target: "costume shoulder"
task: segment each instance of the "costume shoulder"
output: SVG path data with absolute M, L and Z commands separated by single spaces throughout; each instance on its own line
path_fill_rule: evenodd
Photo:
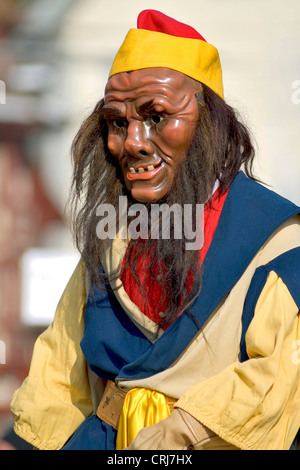
M 220 230 L 216 230 L 215 244 L 222 240 L 226 245 L 227 249 L 234 250 L 234 247 L 241 247 L 241 251 L 240 256 L 247 252 L 249 257 L 263 245 L 276 229 L 277 229 L 286 221 L 297 214 L 300 214 L 300 208 L 292 202 L 253 180 L 247 177 L 240 171 L 231 185 L 222 213 L 219 224 Z
M 202 325 L 206 322 L 210 314 L 229 293 L 239 280 L 254 258 L 263 248 L 267 243 L 285 224 L 289 224 L 292 219 L 300 213 L 300 208 L 290 201 L 245 176 L 242 172 L 239 172 L 230 187 L 215 234 L 203 263 L 203 273 L 202 290 L 195 302 L 198 311 L 202 311 L 198 319 Z M 286 251 L 283 245 L 282 251 Z

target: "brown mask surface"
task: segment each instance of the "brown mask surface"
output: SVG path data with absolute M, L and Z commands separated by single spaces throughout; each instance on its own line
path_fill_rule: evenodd
M 114 76 L 108 81 L 105 92 L 105 105 L 103 111 L 103 115 L 108 125 L 108 138 L 107 145 L 110 152 L 117 160 L 121 168 L 125 184 L 134 199 L 140 202 L 148 203 L 160 200 L 170 191 L 176 177 L 178 165 L 184 161 L 194 136 L 198 115 L 198 109 L 195 94 L 202 89 L 201 84 L 181 73 L 167 68 L 150 68 L 126 73 L 121 73 Z

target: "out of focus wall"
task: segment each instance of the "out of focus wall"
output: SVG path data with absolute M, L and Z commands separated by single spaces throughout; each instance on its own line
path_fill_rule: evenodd
M 148 8 L 158 9 L 171 16 L 196 28 L 205 38 L 219 49 L 223 69 L 225 97 L 229 104 L 238 109 L 254 135 L 257 149 L 256 174 L 280 194 L 300 204 L 300 150 L 299 141 L 300 117 L 300 0 L 191 0 L 184 2 L 177 0 L 130 0 L 126 1 L 90 0 L 9 0 L 0 0 L 0 437 L 11 424 L 9 405 L 12 393 L 20 384 L 28 372 L 34 339 L 52 319 L 56 303 L 77 260 L 68 225 L 69 221 L 65 206 L 69 191 L 71 171 L 70 146 L 79 125 L 102 96 L 112 60 L 129 28 L 136 26 L 136 17 L 141 10 Z

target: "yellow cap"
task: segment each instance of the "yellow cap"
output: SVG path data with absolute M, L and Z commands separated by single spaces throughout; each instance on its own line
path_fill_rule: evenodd
M 143 29 L 130 29 L 114 60 L 109 76 L 110 77 L 118 73 L 154 67 L 166 67 L 180 72 L 206 85 L 222 98 L 224 98 L 222 76 L 222 70 L 218 50 L 213 46 L 204 40 L 174 36 L 160 32 Z

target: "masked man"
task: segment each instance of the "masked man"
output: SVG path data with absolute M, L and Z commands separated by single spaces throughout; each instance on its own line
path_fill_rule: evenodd
M 74 179 L 75 235 L 82 257 L 59 303 L 53 324 L 37 339 L 29 376 L 11 400 L 16 432 L 39 449 L 289 449 L 297 433 L 300 420 L 299 389 L 300 226 L 299 208 L 256 182 L 251 171 L 254 153 L 248 131 L 224 100 L 221 67 L 217 50 L 192 28 L 153 10 L 146 10 L 139 15 L 137 29 L 130 30 L 114 61 L 106 88 L 105 95 L 82 125 L 73 143 Z M 163 236 L 161 211 L 158 226 L 153 226 L 155 209 L 163 206 L 181 213 L 185 230 L 178 231 L 174 217 L 169 221 L 170 237 Z M 100 219 L 112 207 L 114 217 Z M 146 218 L 133 217 L 139 212 L 150 217 Z M 102 236 L 105 221 L 108 237 Z M 198 225 L 202 219 L 200 245 Z M 187 209 L 195 209 L 187 218 Z

